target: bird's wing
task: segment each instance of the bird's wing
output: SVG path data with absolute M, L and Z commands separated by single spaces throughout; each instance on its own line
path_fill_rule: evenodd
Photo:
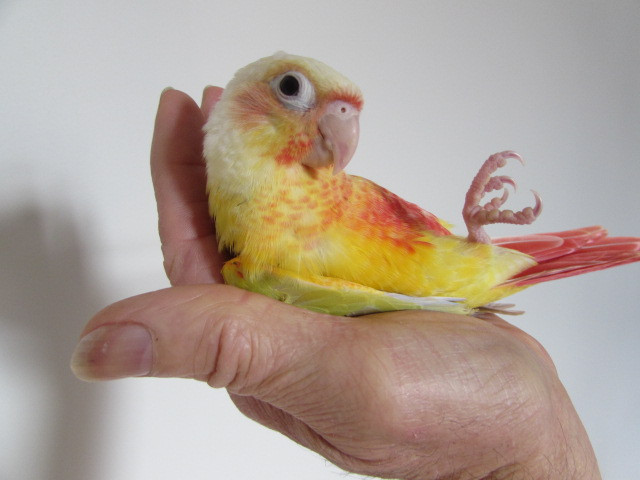
M 380 312 L 403 310 L 427 310 L 463 314 L 471 313 L 472 309 L 466 306 L 463 298 L 441 297 L 416 297 L 381 291 L 356 283 L 335 278 L 316 275 L 304 276 L 276 268 L 257 270 L 249 265 L 246 260 L 236 257 L 225 264 L 222 271 L 225 283 L 268 296 L 290 304 L 323 313 L 344 316 L 354 316 Z

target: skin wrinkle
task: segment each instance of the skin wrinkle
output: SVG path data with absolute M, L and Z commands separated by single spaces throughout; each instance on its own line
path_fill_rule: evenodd
M 253 371 L 251 366 L 255 364 L 255 359 L 260 357 L 259 344 L 256 340 L 256 335 L 252 332 L 250 328 L 236 328 L 230 324 L 224 324 L 228 326 L 227 332 L 233 332 L 221 338 L 221 344 L 219 362 L 221 357 L 224 361 L 223 368 L 233 372 L 233 377 L 223 386 L 230 391 L 240 391 L 248 388 L 250 389 L 253 382 L 249 374 L 262 376 L 264 370 L 269 370 L 263 364 L 258 368 L 254 367 Z M 225 356 L 225 346 L 231 353 Z M 231 362 L 227 360 L 231 354 Z M 224 338 L 229 338 L 225 343 Z
M 266 391 L 268 396 L 275 399 L 273 403 L 277 403 L 296 406 L 290 410 L 297 417 L 306 418 L 311 423 L 323 421 L 326 417 L 326 414 L 318 415 L 319 410 L 317 402 L 313 400 L 325 388 L 319 381 L 320 375 L 316 372 L 312 371 L 294 375 L 291 371 L 284 371 L 279 374 L 272 376 L 267 387 L 263 386 L 262 389 Z M 273 385 L 283 385 L 279 382 L 286 382 L 287 388 L 285 391 L 278 391 Z M 331 404 L 333 399 L 325 395 L 325 404 Z
M 400 428 L 396 428 L 396 422 L 391 422 L 394 427 L 391 434 L 391 438 L 397 438 L 400 440 L 400 444 L 410 446 L 408 445 L 414 444 L 418 449 L 419 441 L 424 441 L 425 437 L 425 433 L 418 435 L 414 427 L 407 423 L 407 419 L 400 423 Z M 420 425 L 420 428 L 424 433 L 426 429 L 426 436 L 433 435 L 432 429 L 429 428 L 425 429 L 424 425 Z M 412 424 L 414 419 L 409 418 Z M 438 457 L 435 453 L 432 457 Z M 387 410 L 394 410 L 393 407 Z M 424 444 L 420 446 L 424 449 Z M 402 406 L 399 410 L 403 410 Z M 402 372 L 402 365 L 400 369 Z M 415 414 L 415 411 L 411 412 Z
M 272 405 L 252 397 L 241 396 L 236 394 L 230 394 L 233 402 L 241 412 L 250 418 L 268 427 L 276 430 L 298 443 L 312 450 L 320 453 L 327 458 L 335 455 L 334 449 L 320 438 L 320 436 L 302 421 L 294 417 L 290 414 Z
M 186 103 L 182 102 L 178 105 L 165 102 L 166 108 L 172 111 L 165 117 L 174 120 L 159 131 L 168 147 L 168 156 L 181 159 L 180 164 L 187 163 L 182 159 L 188 159 L 199 158 L 201 155 L 201 142 L 182 140 L 183 135 L 186 134 L 192 139 L 200 140 L 205 137 L 200 128 L 204 121 L 201 110 L 199 115 L 192 116 L 189 112 L 199 110 L 197 106 L 194 102 Z M 171 148 L 172 145 L 179 145 L 179 148 Z M 179 142 L 172 142 L 173 138 L 177 138 Z
M 333 319 L 326 323 L 327 317 L 319 320 L 310 318 L 306 311 L 300 311 L 306 319 L 287 326 L 287 332 L 297 338 L 302 337 L 306 348 L 302 349 L 297 348 L 298 343 L 292 345 L 287 343 L 287 338 L 282 338 L 278 347 L 279 355 L 286 368 L 272 378 L 273 385 L 278 385 L 283 383 L 295 388 L 288 388 L 286 392 L 281 393 L 274 399 L 278 402 L 287 402 L 297 414 L 307 416 L 313 413 L 304 410 L 304 406 L 309 404 L 304 398 L 311 398 L 314 390 L 321 389 L 327 391 L 329 386 L 318 383 L 327 365 L 327 356 L 335 355 L 338 350 L 332 343 Z M 320 334 L 310 335 L 306 325 L 307 321 L 319 322 L 330 327 Z M 268 398 L 273 398 L 274 392 L 264 391 L 260 392 Z M 306 362 L 300 363 L 298 358 L 306 358 Z M 319 370 L 318 365 L 323 366 Z M 292 375 L 292 370 L 296 375 Z
M 435 401 L 431 393 L 435 386 L 433 377 L 422 381 L 415 373 L 420 373 L 418 365 L 410 366 L 407 371 L 399 370 L 396 386 L 399 390 L 395 400 L 397 408 L 402 412 L 399 416 L 398 435 L 403 439 L 403 443 L 416 446 L 423 445 L 425 441 L 429 442 L 438 426 L 444 419 L 438 406 L 441 402 Z M 428 402 L 424 402 L 423 398 L 429 398 Z M 409 386 L 400 388 L 401 385 Z
M 206 205 L 206 186 L 205 182 L 199 182 L 202 189 L 190 191 L 180 187 L 183 184 L 190 184 L 188 177 L 197 177 L 205 175 L 204 170 L 204 164 L 198 167 L 193 165 L 186 167 L 195 170 L 202 170 L 202 173 L 195 172 L 188 174 L 181 173 L 181 180 L 175 179 L 169 187 L 176 191 L 175 196 L 180 196 L 180 201 L 173 205 L 165 202 L 162 206 L 164 208 L 181 209 L 177 211 L 190 212 L 188 211 L 197 212 L 202 206 L 202 200 L 205 200 L 205 208 L 208 212 L 208 205 Z M 166 182 L 164 179 L 160 178 L 156 181 L 161 185 Z M 206 218 L 198 214 L 192 218 Z M 173 167 L 175 169 L 182 169 L 182 165 Z M 178 234 L 183 233 L 180 231 L 174 231 Z M 193 206 L 197 207 L 193 210 L 190 210 Z M 170 217 L 175 220 L 178 217 Z
M 211 269 L 209 262 L 205 259 L 207 248 L 186 248 L 182 245 L 177 246 L 172 242 L 171 247 L 161 246 L 163 254 L 165 259 L 164 266 L 167 277 L 171 279 L 172 285 L 178 285 L 188 283 L 190 278 L 201 278 L 205 277 L 222 284 L 222 278 L 219 271 Z M 183 244 L 200 244 L 215 243 L 215 237 L 212 235 L 194 240 L 185 240 L 178 243 Z
M 473 374 L 471 385 L 469 383 L 468 373 L 476 370 L 473 366 L 478 359 L 466 355 L 461 368 L 449 372 L 450 376 L 450 386 L 464 384 L 466 392 L 463 396 L 447 393 L 442 397 L 443 403 L 448 403 L 447 398 L 452 395 L 457 398 L 464 398 L 469 396 L 482 398 L 483 390 L 488 385 L 497 385 L 495 393 L 484 396 L 495 399 L 491 410 L 500 411 L 504 406 L 512 404 L 516 410 L 507 407 L 507 412 L 503 412 L 504 422 L 507 426 L 514 421 L 520 424 L 528 419 L 529 415 L 522 417 L 521 409 L 526 409 L 527 405 L 525 392 L 514 392 L 512 388 L 518 386 L 519 375 L 514 375 L 509 365 L 502 365 L 500 361 L 495 367 L 491 367 L 486 371 L 496 371 L 482 382 L 477 375 Z M 486 411 L 469 417 L 467 421 L 462 422 L 458 419 L 441 419 L 445 422 L 457 424 L 460 438 L 462 438 L 462 432 L 468 438 L 470 429 L 482 432 L 477 436 L 478 440 L 486 439 L 487 428 L 495 427 L 491 420 L 492 412 Z M 493 341 L 489 341 L 485 349 L 481 349 L 476 355 L 487 356 L 483 360 L 492 362 L 500 355 L 494 350 Z M 448 358 L 453 365 L 462 352 L 468 352 L 468 346 L 465 345 L 458 349 L 454 349 L 454 353 L 441 358 L 445 363 Z M 398 365 L 399 370 L 410 370 L 406 363 L 398 359 L 403 359 L 403 355 L 401 354 L 394 359 Z M 506 451 L 514 450 L 514 441 L 508 441 L 503 447 Z M 443 384 L 436 379 L 435 384 L 441 390 Z M 450 446 L 458 453 L 459 447 Z M 502 394 L 502 398 L 496 398 L 495 394 Z M 493 448 L 494 457 L 497 449 Z M 449 426 L 444 430 L 450 430 Z M 437 349 L 434 354 L 438 354 Z M 495 383 L 496 379 L 501 379 Z M 481 426 L 486 423 L 486 427 Z
M 261 371 L 274 372 L 265 381 L 258 385 L 251 385 L 249 378 L 247 385 L 237 385 L 234 381 L 227 387 L 238 393 L 242 390 L 249 389 L 251 393 L 259 394 L 261 398 L 269 399 L 276 394 L 271 385 L 281 385 L 284 378 L 289 381 L 299 375 L 300 365 L 295 364 L 302 355 L 295 349 L 290 349 L 287 341 L 288 335 L 295 336 L 297 332 L 304 333 L 304 321 L 291 322 L 285 327 L 287 331 L 280 340 L 278 336 L 269 337 L 260 335 L 261 324 L 259 319 L 267 317 L 281 316 L 281 305 L 263 301 L 263 308 L 260 312 L 256 312 L 252 315 L 242 316 L 247 333 L 247 344 L 250 345 L 251 353 L 247 366 L 248 371 L 258 372 L 258 378 Z M 256 359 L 266 359 L 270 359 L 270 365 L 261 364 L 256 364 Z M 264 337 L 270 340 L 266 343 L 259 340 Z M 276 402 L 282 399 L 275 397 Z
M 373 460 L 366 456 L 360 457 L 342 452 L 338 447 L 339 443 L 335 443 L 324 434 L 320 434 L 309 425 L 307 420 L 303 423 L 289 414 L 283 413 L 283 420 L 279 419 L 272 424 L 282 426 L 286 423 L 283 433 L 297 442 L 311 449 L 320 453 L 335 464 L 348 471 L 362 472 L 364 466 L 370 469 L 370 473 L 379 476 L 381 467 L 386 464 L 392 465 L 397 456 Z M 243 413 L 248 414 L 251 419 L 256 412 L 246 408 L 248 404 L 260 410 L 269 412 L 269 417 L 273 418 L 274 413 L 278 414 L 283 411 L 255 399 L 237 398 L 233 401 L 240 400 L 237 404 Z M 366 454 L 370 456 L 373 450 L 369 449 Z M 260 416 L 256 419 L 261 422 L 264 417 Z
M 262 423 L 265 417 L 258 414 L 257 410 L 268 413 L 268 418 L 278 418 L 272 423 L 266 423 L 267 426 L 274 426 L 285 427 L 278 430 L 295 441 L 311 449 L 320 453 L 334 463 L 349 471 L 362 472 L 363 465 L 371 469 L 371 473 L 379 475 L 380 467 L 385 463 L 393 464 L 393 458 L 386 458 L 382 460 L 372 460 L 365 456 L 361 458 L 343 452 L 324 434 L 319 433 L 306 423 L 302 422 L 296 418 L 268 404 L 252 398 L 234 396 L 234 400 L 242 412 Z M 372 454 L 371 450 L 367 450 L 367 455 Z M 257 418 L 252 417 L 256 414 Z
M 214 321 L 209 317 L 202 322 L 202 328 L 199 336 L 199 340 L 196 344 L 193 359 L 193 371 L 203 378 L 199 380 L 207 381 L 218 364 L 220 351 L 219 342 L 211 340 L 221 337 L 220 332 L 217 330 L 223 326 L 214 326 Z
M 353 395 L 352 379 L 345 379 L 343 370 L 332 368 L 332 363 L 323 355 L 321 361 L 324 367 L 310 376 L 304 376 L 307 380 L 312 382 L 314 388 L 308 391 L 300 390 L 298 394 L 289 398 L 290 390 L 284 393 L 287 398 L 284 402 L 295 416 L 305 418 L 308 424 L 313 428 L 322 426 L 325 433 L 330 435 L 334 432 L 344 430 L 345 426 L 353 425 L 354 419 L 358 418 L 359 412 L 339 407 L 344 404 L 343 399 Z M 322 391 L 323 408 L 319 408 L 318 404 L 305 399 L 313 398 L 314 391 Z M 329 375 L 322 375 L 327 371 L 332 373 Z M 357 405 L 353 401 L 346 404 Z M 331 383 L 327 385 L 327 378 Z
M 369 474 L 384 478 L 386 478 L 385 471 L 393 471 L 387 466 L 393 463 L 393 459 L 388 457 L 383 459 L 373 459 L 367 456 L 358 456 L 352 453 L 347 453 L 340 450 L 337 445 L 328 440 L 324 435 L 318 435 L 315 431 L 311 430 L 314 435 L 311 437 L 314 441 L 311 448 L 327 458 L 333 463 L 348 471 L 355 472 L 366 475 Z M 370 450 L 366 453 L 369 455 L 374 452 Z
M 181 241 L 192 240 L 212 235 L 213 231 L 213 222 L 207 222 L 197 221 L 193 214 L 193 210 L 199 210 L 208 211 L 208 203 L 205 197 L 188 202 L 188 205 L 174 213 L 176 217 L 172 221 L 181 225 L 184 227 L 189 226 L 190 228 L 184 228 L 180 230 Z M 163 229 L 164 225 L 167 221 L 159 220 L 159 228 Z M 164 229 L 171 229 L 169 226 Z M 184 221 L 189 219 L 189 223 Z
M 501 426 L 501 429 L 511 434 L 502 438 L 501 449 L 496 451 L 502 459 L 504 452 L 514 452 L 516 448 L 520 450 L 520 461 L 526 456 L 533 455 L 539 442 L 539 437 L 544 435 L 544 431 L 539 431 L 540 419 L 544 414 L 540 408 L 541 403 L 548 405 L 548 401 L 543 403 L 538 400 L 535 393 L 530 390 L 524 391 L 517 387 L 526 381 L 521 378 L 513 381 L 513 384 L 503 390 L 505 394 L 492 410 L 486 409 L 484 422 L 489 429 L 492 424 Z M 520 438 L 525 438 L 525 441 L 520 440 L 517 445 L 513 437 Z M 512 461 L 518 460 L 513 455 L 509 455 Z M 520 430 L 523 434 L 519 435 Z M 529 447 L 525 448 L 528 443 Z
M 215 317 L 210 317 L 215 327 L 214 331 L 209 333 L 215 341 L 213 347 L 216 352 L 215 361 L 207 375 L 207 384 L 216 387 L 224 387 L 231 389 L 237 385 L 238 381 L 248 369 L 247 363 L 251 362 L 251 357 L 255 353 L 251 350 L 254 346 L 250 338 L 251 330 L 249 326 L 254 322 L 250 312 L 238 313 L 237 305 L 245 303 L 250 299 L 251 293 L 244 291 L 234 292 L 238 298 L 227 298 L 222 302 L 207 306 L 202 312 L 206 315 L 211 315 L 211 312 L 215 312 Z M 233 372 L 231 379 L 226 372 Z M 218 335 L 216 335 L 215 329 L 218 329 Z
M 253 420 L 258 422 L 263 425 L 278 431 L 285 430 L 283 433 L 291 438 L 293 434 L 292 430 L 294 422 L 290 414 L 279 408 L 258 399 L 252 396 L 246 396 L 235 394 L 229 392 L 229 396 L 241 413 Z
M 155 309 L 159 306 L 154 302 L 153 295 L 137 304 L 135 308 L 131 308 L 128 304 L 118 302 L 102 309 L 96 316 L 100 316 L 111 317 L 118 320 L 107 322 L 90 327 L 89 324 L 82 330 L 80 337 L 84 337 L 95 329 L 104 326 L 115 325 L 129 321 L 133 323 L 141 323 L 132 320 L 139 316 L 144 316 L 148 308 Z M 155 340 L 158 336 L 151 327 L 145 325 L 148 329 Z M 142 300 L 144 295 L 137 296 Z
M 216 296 L 213 302 L 207 290 L 198 290 L 198 293 L 172 304 L 167 305 L 160 303 L 153 306 L 152 312 L 154 316 L 165 315 L 171 315 L 176 306 L 188 308 L 191 314 L 189 322 L 184 325 L 177 334 L 181 336 L 193 328 L 197 328 L 200 333 L 195 336 L 196 340 L 192 349 L 198 358 L 201 347 L 205 349 L 204 357 L 209 356 L 208 350 L 216 350 L 217 346 L 208 345 L 210 341 L 202 338 L 206 336 L 215 339 L 218 332 L 225 324 L 229 323 L 233 324 L 236 320 L 232 314 L 226 315 L 225 310 L 233 310 L 236 302 L 242 302 L 242 298 L 249 295 L 249 292 L 235 291 L 238 300 L 231 299 L 220 301 Z M 175 340 L 171 338 L 163 340 L 166 344 L 179 345 L 179 336 Z M 201 379 L 205 379 L 207 371 L 195 369 L 193 373 L 197 374 Z M 192 366 L 196 364 L 202 364 L 206 361 L 201 360 L 192 362 Z M 217 287 L 212 285 L 210 289 L 223 288 L 228 291 L 227 287 Z M 212 311 L 218 312 L 215 317 L 210 316 Z M 154 364 L 154 371 L 160 367 Z M 207 327 L 201 327 L 202 322 Z
M 296 386 L 303 386 L 307 383 L 312 384 L 322 378 L 326 371 L 331 372 L 328 376 L 332 382 L 328 385 L 318 384 L 315 388 L 324 391 L 324 405 L 338 404 L 342 403 L 331 398 L 326 396 L 327 392 L 336 391 L 335 398 L 350 394 L 350 386 L 353 379 L 349 369 L 352 363 L 345 354 L 349 350 L 342 347 L 344 341 L 337 341 L 340 337 L 336 336 L 336 330 L 341 331 L 340 322 L 334 322 L 333 319 L 327 323 L 328 327 L 326 339 L 324 337 L 315 339 L 313 353 L 306 352 L 309 357 L 313 359 L 313 364 L 301 365 L 310 371 L 296 381 Z M 312 423 L 325 421 L 326 415 L 314 418 L 314 414 L 321 410 L 304 401 L 300 409 L 299 397 L 313 397 L 305 386 L 304 390 L 300 390 L 299 394 L 291 396 L 291 390 L 285 391 L 286 403 L 291 405 L 292 410 L 297 414 L 306 418 Z M 335 414 L 341 414 L 344 418 L 344 422 L 338 421 L 337 423 L 349 423 L 353 417 L 352 413 L 339 410 L 330 414 L 335 421 Z M 345 388 L 337 387 L 338 383 L 345 383 Z M 344 372 L 349 372 L 349 378 L 344 378 Z M 318 370 L 317 365 L 323 366 Z M 305 405 L 310 406 L 309 411 Z
M 168 230 L 175 230 L 178 225 L 180 228 L 180 236 L 171 238 L 169 242 L 163 242 L 163 245 L 174 245 L 179 251 L 181 242 L 195 241 L 207 237 L 214 237 L 214 229 L 213 222 L 198 222 L 194 220 L 188 209 L 184 209 L 178 212 L 174 212 L 176 218 L 171 221 L 167 221 L 159 220 L 158 227 L 160 232 Z M 199 201 L 193 203 L 201 206 L 199 207 L 208 212 L 208 205 Z M 214 244 L 217 246 L 217 242 Z
M 492 338 L 487 346 L 486 353 L 484 360 L 489 360 L 489 366 L 484 370 L 493 373 L 483 381 L 478 378 L 477 374 L 474 375 L 478 389 L 469 391 L 480 398 L 493 398 L 500 397 L 500 401 L 495 402 L 495 411 L 501 411 L 503 416 L 511 414 L 511 408 L 504 409 L 505 406 L 519 408 L 528 401 L 535 404 L 537 400 L 535 397 L 542 394 L 541 385 L 533 384 L 537 388 L 524 392 L 520 387 L 525 383 L 529 388 L 531 384 L 522 381 L 531 376 L 522 369 L 534 368 L 536 364 L 535 359 L 527 358 L 522 358 L 521 365 L 513 363 L 507 365 L 503 363 L 502 358 L 518 358 L 522 350 L 508 347 L 509 343 L 501 348 L 507 351 L 502 354 L 495 351 L 496 340 Z M 473 360 L 465 359 L 463 365 L 467 366 L 465 372 L 477 370 L 473 366 Z M 486 385 L 496 385 L 495 391 L 486 395 L 483 391 Z M 533 400 L 527 399 L 534 396 Z M 549 397 L 547 391 L 545 397 Z
M 246 382 L 247 362 L 250 362 L 252 346 L 244 326 L 239 325 L 238 319 L 232 315 L 224 314 L 216 319 L 219 331 L 218 335 L 214 335 L 215 342 L 213 346 L 215 353 L 215 361 L 207 376 L 207 383 L 214 388 L 226 388 L 230 391 L 238 388 L 238 384 Z
M 159 303 L 154 307 L 155 312 L 162 313 L 169 313 L 178 307 L 189 306 L 190 312 L 193 312 L 193 304 L 202 303 L 202 306 L 196 312 L 197 316 L 204 315 L 207 313 L 207 309 L 209 309 L 214 305 L 209 299 L 209 295 L 204 290 L 194 291 L 194 293 L 190 296 L 182 299 L 170 304 Z M 196 321 L 191 323 L 197 323 Z
M 210 354 L 210 347 L 207 343 L 206 336 L 212 337 L 215 331 L 216 325 L 211 319 L 210 315 L 211 303 L 208 296 L 204 292 L 180 303 L 187 304 L 189 309 L 192 314 L 188 322 L 185 321 L 181 329 L 176 335 L 169 338 L 164 338 L 165 345 L 175 345 L 177 350 L 185 347 L 180 344 L 180 340 L 187 331 L 195 330 L 199 333 L 186 336 L 186 338 L 194 338 L 193 344 L 189 346 L 190 351 L 194 352 L 192 361 L 190 362 L 192 370 L 183 372 L 181 376 L 194 377 L 199 380 L 206 380 L 206 366 L 207 358 Z M 174 306 L 162 306 L 156 311 L 160 314 L 171 314 Z
M 172 195 L 173 197 L 180 196 L 178 199 L 172 199 L 175 204 L 169 203 L 169 198 L 165 199 L 164 195 L 157 195 L 158 207 L 165 209 L 180 209 L 183 211 L 188 212 L 191 206 L 198 206 L 201 202 L 203 196 L 206 201 L 205 188 L 205 182 L 199 182 L 202 188 L 198 190 L 189 191 L 184 188 L 181 188 L 181 184 L 189 184 L 188 180 L 184 178 L 180 180 L 174 180 L 170 185 L 166 185 L 166 188 L 178 193 Z M 159 188 L 169 182 L 158 175 L 154 180 Z M 170 218 L 175 221 L 180 215 L 173 215 Z M 179 234 L 183 233 L 182 231 L 175 230 L 171 231 Z M 188 176 L 199 176 L 204 175 L 204 171 L 200 175 L 194 174 Z M 193 218 L 207 218 L 199 215 Z M 204 165 L 197 170 L 204 170 Z M 183 168 L 175 165 L 174 169 Z M 182 174 L 182 177 L 186 177 L 187 175 Z M 198 211 L 196 209 L 192 211 Z M 166 218 L 161 216 L 160 218 Z
M 426 413 L 433 417 L 433 402 L 424 404 L 424 408 L 417 411 L 410 406 L 414 403 L 420 405 L 421 401 L 414 399 L 426 396 L 433 398 L 428 392 L 442 389 L 438 378 L 433 377 L 431 372 L 440 367 L 432 362 L 428 364 L 415 364 L 413 360 L 413 350 L 423 340 L 429 340 L 417 337 L 417 332 L 415 337 L 409 337 L 405 342 L 402 349 L 394 345 L 393 338 L 389 340 L 388 349 L 393 352 L 392 359 L 397 376 L 395 380 L 396 388 L 401 385 L 405 385 L 397 396 L 397 401 L 405 403 L 407 409 L 414 414 L 418 413 L 420 418 Z M 429 435 L 430 425 L 409 425 L 409 439 L 414 442 L 422 440 L 425 435 Z M 433 346 L 429 350 L 437 357 L 433 359 L 438 360 L 438 350 Z M 405 387 L 411 378 L 411 389 Z M 418 378 L 414 378 L 418 372 Z
M 349 356 L 356 355 L 343 341 L 337 345 L 333 345 L 331 349 L 327 349 L 319 361 L 331 371 L 336 372 L 331 377 L 333 384 L 323 388 L 336 392 L 335 398 L 346 395 L 352 395 L 356 389 L 351 388 L 354 380 L 352 377 L 356 377 L 355 382 L 362 381 L 367 375 L 361 375 L 348 369 L 354 362 L 350 361 Z M 334 411 L 329 408 L 329 414 L 318 417 L 310 416 L 296 407 L 294 413 L 299 413 L 303 415 L 310 426 L 317 425 L 325 432 L 324 440 L 330 444 L 342 444 L 351 439 L 343 433 L 334 439 L 331 431 L 337 432 L 344 431 L 346 426 L 352 423 L 356 413 L 338 409 Z M 361 436 L 363 431 L 358 430 L 358 425 L 354 425 L 355 431 L 347 426 L 346 431 L 353 431 L 354 435 Z M 325 398 L 325 409 L 332 404 L 331 397 Z M 356 399 L 349 404 L 357 405 L 360 400 Z M 327 428 L 326 421 L 330 421 L 333 427 Z M 372 451 L 368 449 L 365 455 L 371 455 Z M 336 401 L 335 405 L 340 405 L 340 402 Z M 345 371 L 348 375 L 344 376 Z
M 361 399 L 356 401 L 360 406 L 364 405 L 366 411 L 374 412 L 372 416 L 381 411 L 385 413 L 384 422 L 381 424 L 383 431 L 388 429 L 390 425 L 396 425 L 398 419 L 386 417 L 388 413 L 396 410 L 388 404 L 397 400 L 393 395 L 396 383 L 394 379 L 398 373 L 398 368 L 390 361 L 389 349 L 379 343 L 366 327 L 360 329 L 357 342 L 351 347 L 345 343 L 345 348 L 350 357 L 345 364 L 349 366 L 349 376 L 346 380 L 348 385 L 354 382 L 364 383 L 361 393 Z M 353 365 L 360 365 L 360 369 L 353 369 Z
M 570 450 L 569 455 L 564 456 L 561 460 L 557 458 L 556 462 L 559 460 L 563 462 L 562 471 L 573 473 L 574 472 L 578 472 L 577 464 L 574 453 Z M 559 430 L 563 445 L 570 445 L 564 425 L 558 420 L 557 422 Z M 557 463 L 555 463 L 553 468 L 558 468 Z

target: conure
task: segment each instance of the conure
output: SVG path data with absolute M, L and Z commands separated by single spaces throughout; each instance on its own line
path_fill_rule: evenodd
M 423 309 L 470 314 L 490 310 L 508 310 L 496 301 L 534 284 L 640 260 L 640 238 L 608 237 L 605 228 L 595 226 L 556 233 L 539 234 L 491 240 L 482 227 L 495 223 L 529 224 L 536 219 L 542 208 L 539 196 L 534 192 L 534 205 L 517 212 L 500 209 L 507 199 L 507 185 L 516 186 L 513 178 L 493 174 L 510 159 L 522 159 L 511 151 L 491 155 L 484 163 L 470 185 L 464 204 L 463 217 L 469 234 L 465 237 L 452 234 L 446 222 L 369 180 L 343 172 L 356 150 L 363 97 L 357 86 L 335 70 L 314 59 L 280 53 L 259 60 L 239 70 L 228 85 L 205 125 L 204 153 L 207 165 L 209 204 L 220 248 L 233 256 L 223 267 L 224 282 L 309 309 L 339 315 L 356 315 L 390 310 Z M 482 204 L 484 194 L 501 189 L 504 193 Z

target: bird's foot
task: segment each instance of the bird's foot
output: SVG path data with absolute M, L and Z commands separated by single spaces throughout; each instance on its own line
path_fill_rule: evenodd
M 524 161 L 517 153 L 510 151 L 505 151 L 490 156 L 484 163 L 474 178 L 466 195 L 463 211 L 463 216 L 468 232 L 468 241 L 491 244 L 490 237 L 485 233 L 483 226 L 498 223 L 505 223 L 521 225 L 532 223 L 539 215 L 542 209 L 542 204 L 540 196 L 532 190 L 535 200 L 535 205 L 516 212 L 509 210 L 500 210 L 501 206 L 505 203 L 509 195 L 506 185 L 512 186 L 515 190 L 517 186 L 515 180 L 508 176 L 490 176 L 498 169 L 505 166 L 508 159 L 514 158 L 524 165 Z M 483 205 L 479 203 L 486 193 L 503 188 L 503 194 L 499 197 L 494 197 Z

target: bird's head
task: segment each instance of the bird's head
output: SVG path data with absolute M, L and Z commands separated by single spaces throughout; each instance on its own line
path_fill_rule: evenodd
M 261 59 L 239 70 L 226 89 L 205 127 L 205 155 L 219 157 L 232 152 L 242 145 L 244 154 L 232 161 L 263 162 L 272 162 L 277 165 L 290 166 L 301 165 L 312 169 L 331 168 L 334 174 L 341 172 L 351 159 L 357 146 L 359 135 L 359 114 L 363 104 L 361 92 L 356 85 L 332 68 L 314 59 L 279 52 L 272 56 Z M 251 165 L 242 165 L 245 169 Z

